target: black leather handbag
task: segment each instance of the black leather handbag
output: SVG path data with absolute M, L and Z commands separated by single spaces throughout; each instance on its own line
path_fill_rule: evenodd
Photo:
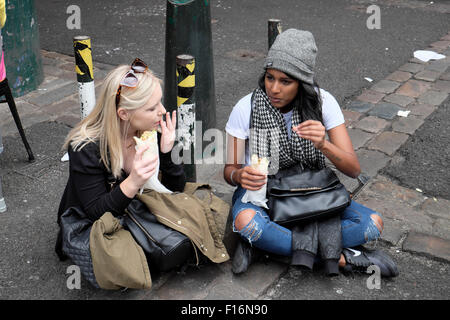
M 94 272 L 90 249 L 90 233 L 93 223 L 87 216 L 81 208 L 77 207 L 70 207 L 61 215 L 60 222 L 62 237 L 62 247 L 63 253 L 69 257 L 80 269 L 81 272 L 88 282 L 97 288 L 100 288 L 96 280 Z
M 316 170 L 304 169 L 299 166 L 296 166 L 281 170 L 275 175 L 268 176 L 267 191 L 269 214 L 271 220 L 281 225 L 289 226 L 295 223 L 317 219 L 317 220 L 341 213 L 346 207 L 350 205 L 351 199 L 349 193 L 333 171 L 327 167 L 320 170 Z
M 137 199 L 133 199 L 126 209 L 127 214 L 123 216 L 121 224 L 128 229 L 136 241 L 142 248 L 147 257 L 147 261 L 151 270 L 167 271 L 176 267 L 183 265 L 189 258 L 193 256 L 193 245 L 188 237 L 181 233 L 162 224 L 157 221 L 156 217 L 152 214 L 144 203 Z

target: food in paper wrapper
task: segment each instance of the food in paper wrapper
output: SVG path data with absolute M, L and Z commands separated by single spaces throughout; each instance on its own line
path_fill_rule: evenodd
M 242 199 L 242 202 L 246 203 L 250 202 L 255 205 L 268 209 L 267 203 L 266 193 L 267 187 L 267 183 L 260 189 L 255 191 L 247 190 Z M 261 173 L 267 175 L 268 171 L 269 161 L 267 158 L 259 158 L 255 153 L 251 157 L 251 167 L 257 170 Z
M 156 129 L 151 131 L 144 131 L 140 138 L 136 137 L 133 137 L 136 143 L 136 151 L 143 147 L 148 145 L 150 147 L 143 153 L 143 159 L 151 157 L 153 155 L 159 155 L 158 141 L 157 137 L 157 133 Z M 159 157 L 158 159 L 158 164 L 155 172 L 144 185 L 140 190 L 140 194 L 142 194 L 143 189 L 149 189 L 154 190 L 161 193 L 173 193 L 164 186 L 161 183 L 158 179 L 159 167 Z

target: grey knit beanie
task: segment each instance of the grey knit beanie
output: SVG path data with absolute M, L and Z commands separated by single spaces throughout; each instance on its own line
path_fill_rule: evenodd
M 273 68 L 283 72 L 297 79 L 313 85 L 315 61 L 317 53 L 317 49 L 314 38 L 311 32 L 294 29 L 288 29 L 277 36 L 275 41 L 270 49 L 266 58 L 264 68 Z

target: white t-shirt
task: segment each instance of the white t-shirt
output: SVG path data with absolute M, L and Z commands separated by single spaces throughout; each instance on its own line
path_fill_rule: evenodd
M 241 99 L 234 107 L 230 115 L 227 123 L 225 129 L 228 134 L 237 138 L 245 140 L 245 165 L 250 164 L 250 159 L 248 141 L 250 129 L 251 98 L 252 92 Z M 322 109 L 323 123 L 327 131 L 345 122 L 343 114 L 337 101 L 330 93 L 325 90 L 320 88 L 320 92 L 322 100 Z M 287 125 L 288 132 L 291 133 L 291 122 L 292 112 L 283 114 Z

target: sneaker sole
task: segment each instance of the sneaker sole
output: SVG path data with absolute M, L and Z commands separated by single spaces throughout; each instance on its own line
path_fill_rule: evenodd
M 387 254 L 382 251 L 378 250 L 374 251 L 367 251 L 366 254 L 368 258 L 373 264 L 378 266 L 380 268 L 381 274 L 382 276 L 387 277 L 394 277 L 398 276 L 399 273 L 396 265 L 391 257 Z

